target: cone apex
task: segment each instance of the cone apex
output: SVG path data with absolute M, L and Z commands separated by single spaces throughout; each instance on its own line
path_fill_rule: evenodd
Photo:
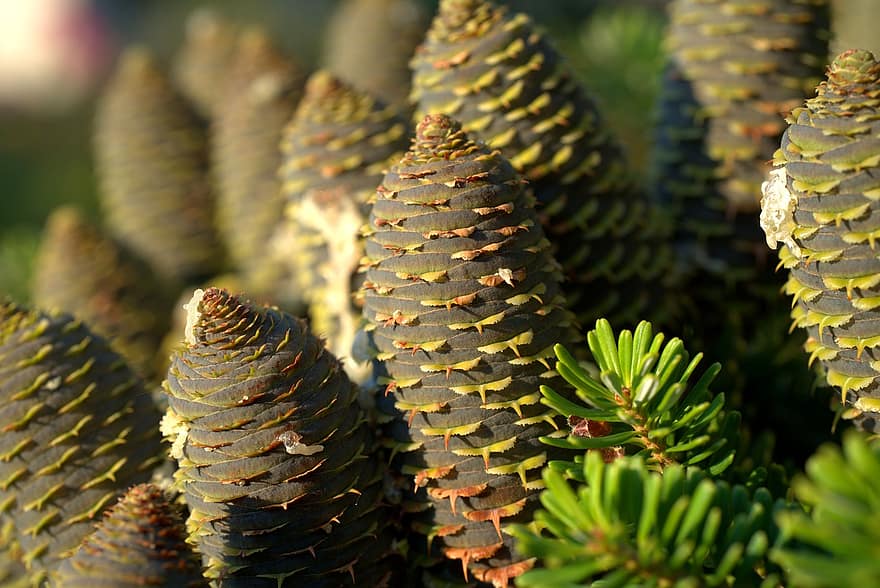
M 839 85 L 856 83 L 861 84 L 874 84 L 880 82 L 880 65 L 871 51 L 860 49 L 848 49 L 837 56 L 832 62 L 828 69 L 828 78 L 831 83 Z

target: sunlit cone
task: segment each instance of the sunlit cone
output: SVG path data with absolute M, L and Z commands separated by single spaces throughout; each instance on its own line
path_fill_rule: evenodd
M 312 75 L 307 84 L 305 93 L 292 120 L 286 127 L 282 142 L 284 161 L 280 171 L 286 203 L 285 219 L 278 232 L 278 253 L 282 263 L 288 264 L 292 282 L 291 287 L 299 290 L 309 305 L 312 331 L 328 340 L 328 348 L 340 358 L 350 358 L 353 340 L 362 313 L 354 298 L 358 281 L 356 273 L 363 256 L 363 242 L 360 236 L 361 227 L 366 223 L 370 200 L 375 196 L 375 190 L 392 159 L 398 160 L 408 146 L 407 124 L 394 109 L 351 87 L 324 71 Z M 364 380 L 364 368 L 346 359 L 346 371 L 356 380 Z
M 764 186 L 761 220 L 770 247 L 783 243 L 780 253 L 781 264 L 789 270 L 785 291 L 793 297 L 793 324 L 807 330 L 806 350 L 825 367 L 828 382 L 839 389 L 846 404 L 860 426 L 870 431 L 880 430 L 880 318 L 880 257 L 875 246 L 880 232 L 880 212 L 876 211 L 880 188 L 880 65 L 869 51 L 848 50 L 837 57 L 828 70 L 827 80 L 818 86 L 817 96 L 807 101 L 806 106 L 793 111 L 774 162 L 778 166 Z
M 234 24 L 207 8 L 200 8 L 192 13 L 187 21 L 184 43 L 177 53 L 173 62 L 173 73 L 175 81 L 183 94 L 191 101 L 205 118 L 211 117 L 223 95 L 223 89 L 234 52 L 238 32 Z
M 58 585 L 71 588 L 93 588 L 97 586 L 112 586 L 116 588 L 133 588 L 147 586 L 174 588 L 207 588 L 208 582 L 203 578 L 199 560 L 187 543 L 183 516 L 180 506 L 173 503 L 161 489 L 152 484 L 142 484 L 130 488 L 114 507 L 105 512 L 104 518 L 86 538 L 74 554 L 59 567 Z
M 414 72 L 412 97 L 419 115 L 440 111 L 460 120 L 465 131 L 503 153 L 531 184 L 538 199 L 544 229 L 554 246 L 568 282 L 567 299 L 584 325 L 610 314 L 617 324 L 627 324 L 650 315 L 664 314 L 664 306 L 657 303 L 657 285 L 666 273 L 671 254 L 659 239 L 667 226 L 636 191 L 619 145 L 610 135 L 595 106 L 558 53 L 523 14 L 508 14 L 506 10 L 483 0 L 441 0 L 439 12 L 411 64 Z
M 571 316 L 559 291 L 560 272 L 533 208 L 533 199 L 510 164 L 498 152 L 469 140 L 459 124 L 444 115 L 429 115 L 419 124 L 412 148 L 385 176 L 371 214 L 366 246 L 365 316 L 370 321 L 379 356 L 389 374 L 388 391 L 395 394 L 397 408 L 408 418 L 412 439 L 404 466 L 418 487 L 425 487 L 433 502 L 432 525 L 423 531 L 442 543 L 446 556 L 460 561 L 477 579 L 503 585 L 533 564 L 513 552 L 510 538 L 501 531 L 507 522 L 527 520 L 541 483 L 540 472 L 552 450 L 538 441 L 538 436 L 552 434 L 558 426 L 539 402 L 539 383 L 565 386 L 551 369 L 554 342 L 568 341 Z
M 135 48 L 124 52 L 98 106 L 95 127 L 95 146 L 96 168 L 101 184 L 101 199 L 109 230 L 127 246 L 146 260 L 167 280 L 188 282 L 214 274 L 223 260 L 214 228 L 214 200 L 209 181 L 206 136 L 195 115 L 145 49 Z
M 38 307 L 59 309 L 83 320 L 97 333 L 109 339 L 113 347 L 144 374 L 152 374 L 156 366 L 156 349 L 166 329 L 170 305 L 148 266 L 83 218 L 75 208 L 63 207 L 54 211 L 48 219 L 34 269 L 33 300 Z
M 127 487 L 147 480 L 160 459 L 159 416 L 146 389 L 104 341 L 68 315 L 45 314 L 7 303 L 0 306 L 0 486 L 3 515 L 14 522 L 16 539 L 34 585 L 39 585 L 91 530 L 93 521 Z
M 282 213 L 283 205 L 278 170 L 281 163 L 280 141 L 283 128 L 290 119 L 299 98 L 304 80 L 299 67 L 275 48 L 268 37 L 259 30 L 249 29 L 240 36 L 220 105 L 216 111 L 213 126 L 213 166 L 219 186 L 217 220 L 235 270 L 241 273 L 250 292 L 265 293 L 273 290 L 280 275 L 269 254 L 269 241 Z
M 166 384 L 170 405 L 163 422 L 163 433 L 173 442 L 171 453 L 180 466 L 175 476 L 191 512 L 187 524 L 191 541 L 197 544 L 207 569 L 206 575 L 223 587 L 340 586 L 389 586 L 393 579 L 387 552 L 392 548 L 386 527 L 388 515 L 380 507 L 382 473 L 377 461 L 370 457 L 372 439 L 357 399 L 358 389 L 348 380 L 338 360 L 324 350 L 320 340 L 306 330 L 302 321 L 271 307 L 258 308 L 215 287 L 205 291 L 197 290 L 188 306 L 187 348 L 174 356 Z
M 325 68 L 357 87 L 391 104 L 402 106 L 406 104 L 410 87 L 410 74 L 408 63 L 418 45 L 422 40 L 429 23 L 429 18 L 424 5 L 414 0 L 346 0 L 339 4 L 329 24 L 325 38 L 322 62 Z

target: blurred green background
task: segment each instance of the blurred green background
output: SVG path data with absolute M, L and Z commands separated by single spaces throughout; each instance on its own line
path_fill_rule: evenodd
M 99 215 L 91 154 L 91 127 L 95 98 L 119 48 L 131 43 L 143 43 L 168 60 L 182 40 L 187 15 L 202 5 L 237 21 L 262 25 L 272 32 L 278 43 L 305 64 L 313 67 L 320 55 L 322 32 L 339 2 L 335 0 L 224 0 L 208 1 L 168 0 L 40 0 L 39 2 L 0 2 L 0 36 L 11 35 L 14 42 L 8 43 L 5 56 L 0 42 L 0 297 L 6 294 L 26 302 L 30 265 L 44 220 L 51 209 L 60 203 L 76 203 L 94 219 Z M 664 0 L 508 0 L 511 8 L 529 13 L 545 29 L 596 96 L 610 124 L 628 148 L 636 168 L 643 170 L 650 147 L 652 109 L 663 61 Z M 878 49 L 874 19 L 863 16 L 880 13 L 880 0 L 838 0 L 835 7 L 836 31 L 835 51 L 850 45 Z M 60 44 L 57 29 L 47 36 L 26 37 L 16 19 L 35 18 L 27 9 L 38 6 L 49 11 L 74 11 L 75 17 L 62 28 L 66 45 Z M 33 72 L 53 56 L 56 52 L 55 76 L 29 94 L 20 91 L 13 71 Z M 431 11 L 437 2 L 424 1 Z

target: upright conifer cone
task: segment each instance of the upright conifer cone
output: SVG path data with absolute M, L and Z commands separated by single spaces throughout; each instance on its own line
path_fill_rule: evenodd
M 135 252 L 149 262 L 163 278 L 172 281 L 190 282 L 213 274 L 220 266 L 222 258 L 214 228 L 214 200 L 209 181 L 206 137 L 196 117 L 146 50 L 137 47 L 123 52 L 114 76 L 105 90 L 97 111 L 95 134 L 95 151 L 97 170 L 102 186 L 102 204 L 110 231 Z
M 559 292 L 560 273 L 533 208 L 533 202 L 520 177 L 500 154 L 468 139 L 458 123 L 443 115 L 429 115 L 420 123 L 410 152 L 386 175 L 371 213 L 366 249 L 365 315 L 370 322 L 380 359 L 384 360 L 398 409 L 408 416 L 412 439 L 405 467 L 433 501 L 433 526 L 426 533 L 443 541 L 446 556 L 460 560 L 478 579 L 504 585 L 534 563 L 517 556 L 502 526 L 529 518 L 549 450 L 537 437 L 555 432 L 557 425 L 539 401 L 542 382 L 565 388 L 550 367 L 555 342 L 569 342 L 570 315 Z
M 386 531 L 387 514 L 380 509 L 382 473 L 376 460 L 370 457 L 372 440 L 357 400 L 357 388 L 349 381 L 337 359 L 323 349 L 322 342 L 307 331 L 302 321 L 274 308 L 258 308 L 219 289 L 198 290 L 188 305 L 187 348 L 174 356 L 166 384 L 170 405 L 163 422 L 163 431 L 173 442 L 171 453 L 180 466 L 175 475 L 190 510 L 187 529 L 203 556 L 208 576 L 224 587 L 343 586 L 389 586 L 391 571 L 387 555 L 392 543 Z
M 408 63 L 417 45 L 421 42 L 429 23 L 429 18 L 424 6 L 413 0 L 345 0 L 339 4 L 329 24 L 326 35 L 322 62 L 325 68 L 356 86 L 388 103 L 401 107 L 406 104 L 410 88 L 410 75 Z
M 394 109 L 351 87 L 323 70 L 312 75 L 307 84 L 305 93 L 292 120 L 286 127 L 282 141 L 284 160 L 280 173 L 286 202 L 285 219 L 279 230 L 279 252 L 289 268 L 294 288 L 299 288 L 309 305 L 312 331 L 327 339 L 329 349 L 339 357 L 350 357 L 352 344 L 361 313 L 353 298 L 358 288 L 353 282 L 364 252 L 360 232 L 367 219 L 370 200 L 375 196 L 375 188 L 392 159 L 398 160 L 406 149 L 408 140 L 407 125 Z M 361 380 L 363 369 L 348 360 L 345 367 L 351 376 Z
M 250 291 L 261 294 L 272 294 L 281 274 L 271 261 L 268 243 L 282 213 L 283 203 L 278 175 L 281 158 L 279 147 L 282 130 L 291 117 L 299 99 L 304 79 L 299 67 L 275 48 L 263 31 L 251 29 L 241 34 L 224 89 L 222 101 L 216 112 L 213 127 L 213 166 L 219 186 L 217 220 L 235 270 L 241 273 Z
M 668 43 L 671 58 L 663 83 L 655 178 L 660 200 L 675 211 L 679 228 L 676 240 L 688 268 L 695 266 L 710 270 L 717 280 L 744 283 L 769 281 L 759 276 L 756 269 L 765 254 L 757 221 L 761 186 L 785 125 L 782 117 L 808 97 L 820 79 L 827 55 L 829 19 L 828 0 L 675 0 L 671 3 Z
M 163 490 L 152 484 L 142 484 L 130 488 L 114 507 L 108 510 L 93 532 L 85 538 L 73 556 L 63 562 L 58 573 L 59 585 L 68 588 L 95 588 L 103 586 L 118 588 L 136 588 L 146 586 L 173 588 L 207 588 L 208 583 L 203 577 L 199 560 L 187 543 L 183 514 L 180 507 L 172 502 Z
M 236 26 L 207 8 L 200 8 L 192 13 L 187 20 L 184 44 L 177 53 L 173 65 L 173 74 L 176 82 L 182 93 L 192 102 L 203 117 L 210 119 L 223 97 L 223 89 L 234 52 L 238 33 Z
M 54 308 L 70 313 L 83 320 L 99 334 L 109 339 L 116 350 L 144 374 L 152 374 L 157 363 L 156 350 L 167 328 L 167 316 L 170 312 L 170 305 L 148 266 L 84 219 L 76 209 L 63 206 L 52 213 L 47 222 L 34 270 L 33 301 L 40 308 Z
M 35 586 L 51 575 L 61 560 L 72 552 L 92 527 L 92 520 L 129 486 L 147 480 L 160 457 L 158 415 L 149 394 L 116 353 L 101 339 L 68 315 L 49 315 L 7 303 L 0 306 L 0 466 L 0 509 L 4 518 L 13 521 L 18 544 Z
M 769 245 L 774 249 L 779 241 L 785 245 L 780 252 L 781 264 L 790 270 L 785 291 L 794 298 L 793 324 L 808 330 L 807 351 L 824 364 L 828 382 L 841 390 L 844 400 L 863 429 L 880 432 L 880 257 L 875 247 L 880 231 L 880 65 L 869 51 L 849 50 L 837 57 L 829 68 L 826 81 L 819 85 L 817 96 L 792 113 L 774 162 L 778 167 L 764 186 L 761 219 Z
M 658 304 L 649 302 L 648 289 L 656 294 L 657 280 L 665 274 L 671 255 L 658 239 L 666 227 L 661 218 L 645 208 L 645 199 L 635 192 L 620 148 L 600 118 L 597 108 L 559 55 L 523 14 L 508 15 L 506 10 L 483 0 L 441 0 L 439 12 L 411 64 L 414 71 L 412 98 L 419 114 L 444 111 L 461 122 L 466 132 L 500 150 L 533 187 L 540 203 L 539 213 L 569 282 L 568 301 L 584 325 L 604 316 L 616 317 L 615 323 L 631 323 L 650 314 L 662 313 Z

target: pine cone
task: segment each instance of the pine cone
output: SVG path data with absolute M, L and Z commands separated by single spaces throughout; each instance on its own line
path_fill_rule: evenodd
M 763 187 L 761 223 L 772 249 L 781 241 L 785 245 L 780 252 L 781 264 L 790 270 L 785 290 L 795 301 L 792 313 L 794 324 L 807 330 L 806 350 L 826 368 L 828 382 L 841 390 L 845 404 L 853 407 L 851 414 L 866 431 L 880 431 L 880 333 L 878 309 L 880 302 L 880 260 L 875 249 L 875 241 L 880 235 L 880 215 L 877 203 L 880 184 L 880 65 L 868 51 L 852 50 L 840 54 L 828 69 L 827 80 L 819 85 L 816 97 L 806 101 L 806 106 L 793 111 L 774 162 L 778 167 Z
M 345 375 L 338 361 L 323 349 L 320 341 L 306 331 L 303 322 L 274 308 L 258 308 L 213 287 L 204 292 L 198 289 L 188 307 L 187 348 L 174 356 L 166 384 L 170 405 L 163 422 L 163 432 L 174 441 L 171 452 L 180 466 L 175 475 L 190 509 L 188 524 L 191 541 L 197 543 L 207 569 L 206 575 L 222 587 L 388 585 L 391 575 L 385 513 L 379 506 L 383 479 L 378 463 L 369 457 L 372 440 L 357 400 L 358 392 Z
M 115 349 L 143 374 L 153 374 L 157 359 L 156 349 L 167 327 L 166 320 L 170 305 L 147 264 L 135 257 L 112 239 L 87 222 L 75 208 L 63 207 L 53 211 L 48 220 L 34 270 L 33 301 L 40 308 L 54 308 L 70 313 L 83 320 L 100 335 L 108 338 Z
M 590 324 L 600 317 L 612 315 L 616 324 L 632 323 L 648 314 L 665 314 L 656 300 L 657 283 L 665 274 L 672 256 L 659 239 L 667 228 L 656 212 L 646 208 L 646 200 L 634 190 L 620 146 L 612 139 L 593 103 L 555 49 L 536 31 L 528 17 L 522 14 L 508 15 L 505 10 L 483 0 L 441 0 L 439 12 L 411 64 L 414 71 L 412 98 L 419 114 L 442 111 L 461 121 L 464 130 L 502 152 L 531 184 L 539 201 L 544 229 L 553 242 L 568 281 L 568 301 L 582 323 Z
M 134 588 L 148 586 L 175 588 L 207 588 L 208 584 L 202 575 L 199 559 L 185 541 L 186 535 L 183 516 L 180 507 L 172 503 L 163 491 L 153 484 L 142 484 L 130 488 L 117 504 L 106 512 L 104 518 L 86 538 L 74 554 L 60 565 L 58 576 L 59 585 L 68 588 L 93 588 L 97 586 L 111 586 L 115 588 Z
M 370 201 L 375 195 L 375 188 L 392 159 L 398 160 L 406 149 L 408 140 L 407 125 L 395 110 L 352 88 L 325 71 L 311 75 L 305 93 L 290 124 L 285 128 L 282 146 L 284 157 L 281 174 L 286 202 L 285 221 L 279 230 L 281 258 L 289 265 L 295 288 L 302 292 L 309 305 L 312 331 L 327 339 L 329 349 L 339 357 L 349 357 L 361 311 L 352 298 L 360 283 L 355 275 L 364 253 L 360 228 L 366 223 Z M 364 379 L 363 368 L 348 360 L 345 365 L 349 375 L 359 381 Z
M 406 105 L 410 86 L 410 75 L 408 63 L 417 45 L 421 42 L 429 23 L 428 15 L 421 4 L 412 0 L 346 0 L 335 10 L 326 32 L 322 62 L 324 67 L 356 87 L 381 99 L 387 103 L 402 107 Z
M 550 368 L 555 342 L 569 342 L 570 317 L 558 288 L 561 276 L 520 177 L 500 154 L 468 139 L 460 125 L 444 115 L 429 115 L 420 123 L 412 150 L 385 176 L 371 214 L 366 246 L 368 265 L 365 285 L 365 315 L 371 323 L 377 348 L 391 379 L 387 390 L 395 392 L 397 408 L 408 415 L 412 440 L 404 467 L 433 499 L 433 523 L 427 534 L 441 538 L 446 556 L 458 560 L 479 579 L 503 585 L 533 564 L 514 553 L 510 538 L 501 534 L 502 523 L 528 519 L 541 483 L 540 472 L 551 450 L 537 439 L 556 431 L 557 425 L 539 401 L 538 385 L 546 383 L 566 389 Z
M 785 127 L 782 116 L 808 97 L 819 80 L 826 60 L 829 21 L 827 0 L 674 0 L 670 6 L 670 30 L 667 38 L 672 57 L 663 81 L 655 167 L 659 199 L 676 212 L 678 231 L 675 242 L 686 258 L 681 261 L 688 268 L 699 266 L 732 285 L 767 280 L 755 274 L 765 255 L 756 217 L 759 208 L 760 186 L 770 168 L 769 163 Z
M 263 295 L 274 293 L 280 274 L 269 256 L 268 243 L 282 213 L 283 203 L 278 175 L 281 158 L 279 147 L 283 127 L 290 120 L 299 97 L 304 80 L 299 67 L 277 50 L 265 34 L 257 30 L 248 30 L 241 35 L 228 77 L 221 104 L 216 113 L 213 128 L 213 164 L 219 187 L 217 220 L 235 270 L 241 273 L 250 291 Z
M 162 277 L 170 281 L 192 282 L 216 273 L 222 261 L 213 224 L 214 202 L 208 178 L 206 137 L 194 113 L 176 92 L 152 58 L 144 49 L 130 49 L 122 55 L 116 72 L 106 89 L 98 107 L 95 132 L 95 150 L 97 169 L 102 186 L 102 204 L 110 231 L 133 251 L 149 262 Z
M 49 315 L 7 303 L 0 306 L 0 407 L 0 481 L 2 512 L 14 522 L 18 544 L 34 585 L 39 585 L 91 530 L 91 520 L 129 486 L 146 481 L 161 458 L 157 424 L 160 419 L 148 393 L 116 353 L 112 352 L 104 341 L 67 315 Z
M 186 34 L 183 46 L 178 51 L 174 60 L 173 73 L 176 83 L 180 90 L 193 104 L 204 118 L 211 119 L 223 96 L 223 89 L 234 52 L 238 32 L 236 26 L 207 8 L 200 8 L 191 14 L 186 23 Z

